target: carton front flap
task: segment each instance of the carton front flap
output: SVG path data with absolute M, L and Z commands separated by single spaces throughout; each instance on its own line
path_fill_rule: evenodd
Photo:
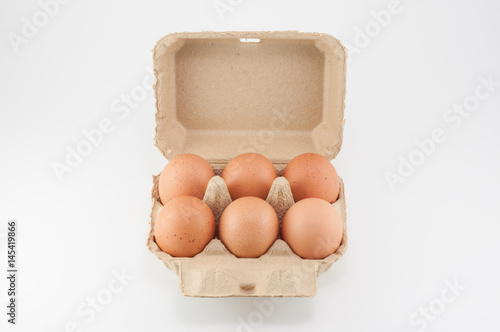
M 282 165 L 301 153 L 317 152 L 332 160 L 340 150 L 342 142 L 346 63 L 346 51 L 336 38 L 322 34 L 287 32 L 204 32 L 171 34 L 160 40 L 154 48 L 155 93 L 157 102 L 155 143 L 168 160 L 181 153 L 195 153 L 205 158 L 213 165 L 226 163 L 236 155 L 247 152 L 256 152 L 264 155 L 276 165 Z

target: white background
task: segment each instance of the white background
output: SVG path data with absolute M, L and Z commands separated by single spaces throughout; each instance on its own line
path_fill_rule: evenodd
M 42 10 L 38 1 L 19 0 L 0 3 L 0 214 L 1 268 L 6 271 L 6 226 L 8 219 L 18 220 L 18 325 L 6 324 L 7 282 L 0 273 L 1 331 L 62 331 L 74 321 L 82 331 L 309 331 L 499 331 L 500 293 L 500 230 L 499 85 L 460 124 L 443 119 L 448 109 L 473 97 L 481 77 L 500 82 L 499 3 L 492 0 L 462 1 L 401 0 L 398 14 L 391 15 L 390 23 L 380 29 L 371 12 L 388 9 L 388 0 L 364 1 L 236 1 L 220 18 L 212 1 L 70 1 L 45 23 L 41 15 L 38 31 L 15 50 L 8 36 L 22 35 L 23 26 Z M 155 107 L 152 89 L 125 115 L 112 112 L 112 104 L 141 85 L 144 78 L 151 85 L 147 68 L 152 65 L 151 50 L 157 40 L 170 32 L 206 30 L 293 30 L 330 33 L 350 47 L 343 150 L 333 162 L 346 184 L 349 246 L 346 255 L 318 280 L 318 294 L 313 298 L 293 298 L 272 306 L 268 299 L 237 298 L 219 299 L 186 298 L 180 295 L 177 276 L 152 255 L 145 246 L 149 225 L 151 176 L 160 172 L 166 161 L 153 145 Z M 59 182 L 52 164 L 64 162 L 67 151 L 86 139 L 82 131 L 95 129 L 105 117 L 111 120 L 114 130 Z M 435 128 L 442 128 L 447 138 L 392 191 L 385 177 L 386 172 L 397 172 L 400 157 L 418 156 L 416 140 L 428 139 Z M 134 277 L 93 317 L 76 311 L 107 288 L 116 271 Z M 441 293 L 451 296 L 446 280 L 463 286 L 448 304 L 441 301 Z M 429 306 L 433 316 L 417 323 L 410 318 Z M 360 32 L 371 28 L 369 40 L 361 40 Z

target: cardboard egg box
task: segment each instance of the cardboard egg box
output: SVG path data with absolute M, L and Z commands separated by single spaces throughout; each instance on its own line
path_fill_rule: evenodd
M 325 34 L 285 31 L 281 32 L 207 32 L 170 34 L 158 41 L 153 51 L 156 105 L 156 127 L 155 144 L 168 160 L 182 153 L 194 153 L 206 159 L 212 166 L 216 174 L 209 183 L 204 198 L 214 214 L 217 224 L 224 209 L 232 201 L 225 183 L 220 176 L 224 167 L 233 157 L 246 152 L 255 152 L 264 155 L 274 164 L 279 175 L 290 160 L 304 152 L 320 153 L 332 161 L 341 149 L 344 121 L 344 105 L 346 86 L 346 50 L 337 39 Z M 346 208 L 343 181 L 338 200 L 333 204 L 342 218 L 344 231 L 340 246 L 334 254 L 318 260 L 303 259 L 296 255 L 283 240 L 278 239 L 264 255 L 258 258 L 237 258 L 227 250 L 217 236 L 196 257 L 173 257 L 161 251 L 155 242 L 153 231 L 156 218 L 162 206 L 158 196 L 158 175 L 153 177 L 151 227 L 146 245 L 167 267 L 178 273 L 182 295 L 199 297 L 264 296 L 310 297 L 316 295 L 317 276 L 327 270 L 344 254 L 347 248 Z M 267 199 L 277 213 L 280 221 L 294 201 L 288 181 L 280 175 L 273 183 Z

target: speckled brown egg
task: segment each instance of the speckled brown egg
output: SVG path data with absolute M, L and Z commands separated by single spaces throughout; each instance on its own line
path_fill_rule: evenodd
M 208 183 L 215 174 L 209 163 L 200 156 L 193 154 L 182 154 L 175 157 L 170 161 L 166 165 L 160 176 L 159 183 L 159 194 L 161 202 L 165 204 L 174 197 L 181 196 L 191 196 L 203 199 Z
M 233 158 L 225 167 L 221 176 L 225 181 L 232 199 L 235 200 L 242 197 L 249 196 L 258 197 L 262 199 L 266 199 L 273 182 L 277 175 L 276 169 L 270 161 L 265 157 L 256 153 L 245 153 Z
M 335 207 L 324 200 L 316 198 L 306 198 L 292 205 L 285 215 L 281 226 L 282 238 L 290 247 L 294 253 L 303 258 L 308 259 L 322 259 L 334 253 L 338 248 L 342 240 L 343 226 L 340 216 Z
M 201 252 L 210 241 L 214 238 L 216 227 L 214 215 L 208 205 L 198 198 L 190 196 L 180 196 L 171 199 L 163 206 L 157 217 L 154 228 L 154 233 L 155 241 L 162 251 L 176 257 L 191 257 Z
M 237 257 L 248 258 L 256 258 L 266 253 L 273 243 L 277 240 L 279 233 L 279 222 L 275 211 L 269 203 L 260 198 L 248 196 L 237 199 L 227 206 L 222 215 L 219 222 L 219 235 L 220 239 L 229 251 Z
M 290 161 L 284 170 L 283 175 L 289 182 L 295 203 L 306 198 L 319 198 L 333 204 L 338 198 L 340 189 L 339 178 L 335 168 L 328 159 L 321 155 L 314 153 L 306 153 L 298 156 Z

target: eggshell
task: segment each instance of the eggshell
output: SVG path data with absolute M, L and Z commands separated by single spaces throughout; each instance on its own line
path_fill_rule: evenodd
M 273 243 L 277 240 L 279 233 L 279 222 L 275 211 L 271 205 L 262 199 L 250 196 L 237 199 L 230 204 L 224 211 L 219 222 L 219 235 L 220 239 L 229 251 L 237 257 L 246 258 L 256 258 L 266 253 Z
M 339 195 L 340 187 L 339 178 L 335 168 L 328 159 L 321 155 L 314 153 L 306 153 L 298 156 L 290 161 L 283 171 L 283 176 L 289 181 L 295 203 L 306 198 L 320 198 L 330 203 L 334 203 L 337 199 Z
M 246 153 L 237 156 L 228 162 L 221 175 L 225 181 L 232 199 L 235 200 L 241 197 L 249 196 L 253 196 L 266 199 L 273 182 L 277 175 L 276 169 L 270 161 L 265 157 L 256 153 Z
M 294 253 L 303 258 L 310 259 L 323 259 L 336 251 L 341 242 L 343 230 L 342 221 L 338 212 L 333 206 L 324 200 L 316 198 L 306 198 L 296 203 L 287 211 L 282 222 L 282 238 L 290 247 Z
M 182 154 L 173 158 L 165 167 L 160 176 L 159 185 L 159 195 L 162 203 L 165 204 L 174 197 L 181 196 L 191 196 L 203 199 L 208 183 L 215 174 L 209 163 L 200 156 L 193 154 Z
M 161 250 L 173 256 L 180 257 L 191 257 L 201 252 L 205 247 L 214 237 L 216 228 L 215 219 L 210 208 L 201 200 L 195 197 L 189 196 L 180 196 L 171 199 L 165 204 L 159 213 L 155 224 L 154 233 L 155 241 Z

